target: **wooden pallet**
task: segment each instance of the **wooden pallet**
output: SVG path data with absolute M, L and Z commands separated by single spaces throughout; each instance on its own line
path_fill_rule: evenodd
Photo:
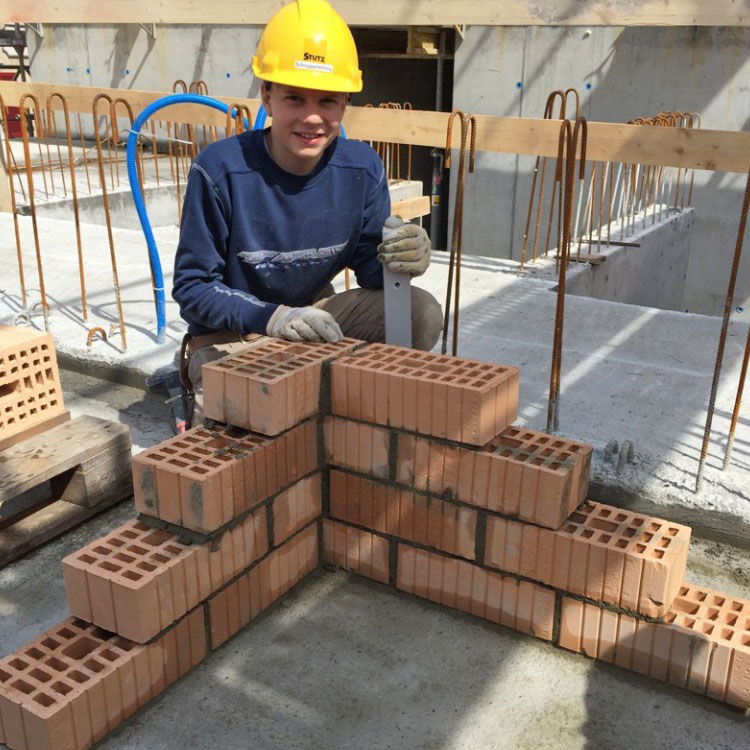
M 122 424 L 89 416 L 82 416 L 58 425 L 0 451 L 0 567 L 42 544 L 132 494 L 132 482 L 130 462 L 131 446 L 129 429 Z

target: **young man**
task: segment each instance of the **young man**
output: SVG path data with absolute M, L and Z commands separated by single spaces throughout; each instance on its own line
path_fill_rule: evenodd
M 390 200 L 382 162 L 367 144 L 337 137 L 350 94 L 362 90 L 362 81 L 355 44 L 348 27 L 325 0 L 297 0 L 278 11 L 263 31 L 253 63 L 254 74 L 263 81 L 263 104 L 272 123 L 269 129 L 243 133 L 208 146 L 195 160 L 188 179 L 174 277 L 173 296 L 189 326 L 187 374 L 195 395 L 194 425 L 202 419 L 201 366 L 208 361 L 242 349 L 254 335 L 263 334 L 284 339 L 335 342 L 346 336 L 372 341 L 384 341 L 383 262 L 392 270 L 420 275 L 430 263 L 430 242 L 423 228 L 405 223 L 383 244 L 382 231 L 390 212 Z M 438 302 L 427 291 L 412 289 L 412 333 L 415 348 L 430 350 L 439 336 L 443 316 Z M 353 270 L 360 288 L 335 295 L 330 281 L 347 266 Z

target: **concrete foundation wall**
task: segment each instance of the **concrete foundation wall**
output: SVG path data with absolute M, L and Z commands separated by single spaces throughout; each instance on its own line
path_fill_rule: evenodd
M 44 38 L 28 33 L 29 54 L 32 77 L 35 81 L 87 86 L 162 91 L 171 91 L 174 80 L 181 79 L 188 83 L 203 79 L 208 85 L 210 94 L 222 96 L 257 97 L 260 83 L 253 76 L 251 62 L 261 31 L 260 26 L 157 25 L 154 38 L 138 24 L 104 25 L 62 25 L 44 24 Z
M 506 116 L 542 117 L 548 92 L 575 86 L 581 94 L 581 114 L 590 120 L 621 122 L 675 110 L 701 113 L 704 129 L 747 130 L 750 120 L 747 104 L 748 81 L 750 77 L 750 28 L 468 27 L 464 41 L 458 45 L 454 70 L 454 106 L 470 113 Z M 692 202 L 697 211 L 682 309 L 709 314 L 722 313 L 739 221 L 745 175 L 696 171 Z M 519 259 L 520 255 L 534 163 L 534 157 L 486 153 L 478 155 L 476 175 L 467 177 L 466 200 L 464 210 L 464 252 Z M 746 259 L 741 268 L 734 304 L 747 308 L 750 295 L 750 262 Z
M 690 258 L 695 216 L 695 210 L 687 210 L 683 213 L 673 215 L 653 225 L 649 216 L 646 229 L 629 238 L 630 245 L 601 247 L 601 252 L 607 257 L 603 263 L 595 265 L 583 264 L 568 273 L 566 280 L 566 293 L 599 299 L 668 310 L 681 310 Z M 586 248 L 580 252 L 585 256 Z

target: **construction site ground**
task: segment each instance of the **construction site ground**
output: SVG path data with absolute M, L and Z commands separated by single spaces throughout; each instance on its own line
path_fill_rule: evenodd
M 341 571 L 318 571 L 179 682 L 113 732 L 98 746 L 104 750 L 215 748 L 417 749 L 616 750 L 635 747 L 731 750 L 748 747 L 749 717 L 721 704 L 635 674 L 563 651 L 530 637 L 424 601 Z M 134 516 L 132 501 L 126 501 L 0 571 L 0 642 L 7 653 L 68 616 L 59 560 Z M 167 437 L 166 409 L 155 395 L 63 370 L 66 402 L 74 415 L 87 413 L 121 421 L 131 426 L 135 450 Z M 750 587 L 750 563 L 748 552 L 722 543 L 693 540 L 687 577 L 700 584 L 747 598 Z
M 520 748 L 627 748 L 632 747 L 747 748 L 748 718 L 713 701 L 559 650 L 531 638 L 407 596 L 340 572 L 317 572 L 194 671 L 109 736 L 101 748 Z M 695 529 L 687 578 L 734 595 L 750 598 L 748 471 L 750 467 L 750 420 L 740 417 L 732 467 L 720 470 L 747 327 L 737 322 L 730 327 L 704 486 L 693 492 L 720 324 L 718 318 L 567 296 L 559 433 L 594 444 L 590 497 L 687 523 Z M 145 243 L 139 230 L 114 229 L 128 345 L 124 354 L 120 330 L 86 346 L 87 329 L 99 325 L 107 332 L 118 323 L 106 226 L 86 224 L 84 235 L 89 320 L 83 323 L 73 222 L 40 218 L 38 223 L 53 332 L 61 361 L 66 406 L 74 413 L 106 417 L 129 425 L 135 452 L 169 437 L 164 399 L 133 386 L 172 362 L 185 328 L 169 295 L 177 228 L 168 225 L 155 230 L 166 278 L 167 324 L 165 345 L 155 343 L 156 319 Z M 467 254 L 462 265 L 458 355 L 519 366 L 521 373 L 519 423 L 545 430 L 556 294 L 551 260 L 520 272 L 513 263 Z M 67 615 L 60 559 L 134 516 L 132 501 L 127 501 L 0 571 L 0 643 L 7 654 Z M 20 299 L 12 217 L 0 214 L 0 247 L 6 263 L 0 284 L 0 322 L 43 324 L 40 308 L 24 309 Z M 40 299 L 30 217 L 19 216 L 30 304 Z M 448 258 L 439 252 L 427 274 L 416 282 L 444 301 Z M 612 449 L 632 444 L 631 461 Z

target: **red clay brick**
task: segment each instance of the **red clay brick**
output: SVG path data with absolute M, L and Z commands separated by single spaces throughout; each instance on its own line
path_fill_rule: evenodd
M 85 750 L 158 693 L 167 684 L 158 677 L 166 671 L 165 636 L 144 647 L 78 619 L 71 618 L 46 632 L 30 643 L 0 660 L 0 712 L 5 742 L 15 750 Z M 168 632 L 176 645 L 176 657 L 181 663 L 174 673 L 179 677 L 205 657 L 206 649 L 202 609 L 196 609 Z
M 276 497 L 273 502 L 273 526 L 274 544 L 278 545 L 321 514 L 321 482 L 320 473 L 316 473 L 298 482 L 290 488 Z
M 326 461 L 334 466 L 349 469 L 383 479 L 389 478 L 389 447 L 390 435 L 387 429 L 355 422 L 337 417 L 330 416 L 325 418 L 324 425 L 325 453 Z
M 330 473 L 330 512 L 332 517 L 371 528 L 382 533 L 429 546 L 474 560 L 475 554 L 475 543 L 477 514 L 474 510 L 446 502 L 438 498 L 425 496 L 410 490 L 401 489 L 340 472 L 333 469 Z
M 497 517 L 488 517 L 485 556 L 486 564 L 504 571 L 525 576 L 565 591 L 623 607 L 648 616 L 664 616 L 678 592 L 685 569 L 691 529 L 681 525 L 624 511 L 597 503 L 586 502 L 559 531 L 540 528 L 535 533 L 523 524 Z
M 461 501 L 550 528 L 559 528 L 565 520 L 586 498 L 592 447 L 531 430 L 509 427 L 478 451 L 403 434 L 398 435 L 397 481 L 440 495 L 447 493 Z
M 62 414 L 64 410 L 63 397 L 52 334 L 14 326 L 0 326 L 0 437 L 3 441 Z
M 206 417 L 266 435 L 277 435 L 318 412 L 322 363 L 352 351 L 362 343 L 351 339 L 345 339 L 336 344 L 303 342 L 291 342 L 267 338 L 254 343 L 248 350 L 206 364 L 203 368 L 204 390 L 206 394 L 204 409 Z
M 330 520 L 323 519 L 323 561 L 336 566 L 383 583 L 389 583 L 389 543 L 383 537 Z
M 133 460 L 135 506 L 138 511 L 201 533 L 209 533 L 222 527 L 239 515 L 318 467 L 316 424 L 309 420 L 274 439 L 251 434 L 237 438 L 230 436 L 224 427 L 214 430 L 198 427 L 161 443 L 137 455 Z
M 750 708 L 750 602 L 686 583 L 682 587 L 663 623 L 647 622 L 638 618 L 605 610 L 594 605 L 563 597 L 559 646 L 662 680 L 742 708 Z
M 273 551 L 241 577 L 208 601 L 212 649 L 216 649 L 301 580 L 317 566 L 318 559 L 317 528 L 313 525 L 298 534 Z
M 331 365 L 332 383 L 332 412 L 337 415 L 399 428 L 473 445 L 484 445 L 517 418 L 518 368 L 404 349 L 383 344 L 371 344 L 355 354 L 338 359 Z M 374 377 L 378 386 L 373 390 Z
M 268 548 L 266 510 L 263 506 L 221 537 L 217 548 L 212 550 L 212 543 L 186 546 L 180 543 L 174 534 L 161 530 L 154 530 L 137 521 L 132 521 L 63 559 L 63 569 L 70 610 L 74 615 L 138 643 L 145 643 L 182 616 L 265 553 Z
M 489 571 L 467 562 L 401 544 L 398 548 L 397 588 L 441 604 L 458 609 L 546 640 L 552 640 L 554 621 L 555 593 L 529 582 L 524 582 Z

